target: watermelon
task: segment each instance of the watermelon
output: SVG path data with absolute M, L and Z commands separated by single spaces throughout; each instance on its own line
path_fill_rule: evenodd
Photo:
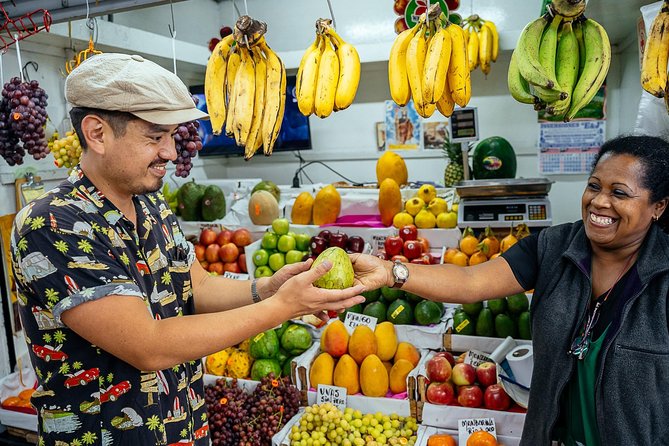
M 476 147 L 473 154 L 473 160 L 472 171 L 474 179 L 481 180 L 511 178 L 515 178 L 517 165 L 516 164 L 516 156 L 513 148 L 507 140 L 498 136 L 483 139 Z

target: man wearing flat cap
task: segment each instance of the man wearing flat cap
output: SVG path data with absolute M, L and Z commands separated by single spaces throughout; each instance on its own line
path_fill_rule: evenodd
M 133 445 L 209 444 L 201 358 L 300 315 L 347 308 L 362 301 L 360 285 L 342 291 L 313 288 L 312 282 L 327 272 L 331 265 L 310 269 L 310 261 L 287 266 L 272 277 L 252 281 L 235 281 L 209 275 L 199 264 L 176 219 L 159 191 L 169 163 L 177 158 L 173 134 L 180 123 L 207 117 L 196 108 L 185 85 L 172 73 L 137 55 L 101 54 L 86 60 L 66 78 L 65 97 L 72 106 L 70 117 L 83 149 L 81 160 L 67 180 L 21 210 L 16 217 L 11 241 L 12 261 L 30 358 L 40 383 L 31 400 L 38 412 L 40 445 L 86 444 Z

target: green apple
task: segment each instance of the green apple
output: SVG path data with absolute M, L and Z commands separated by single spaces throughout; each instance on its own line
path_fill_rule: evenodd
M 288 235 L 281 235 L 278 240 L 277 249 L 281 252 L 285 253 L 296 248 L 296 242 L 294 238 Z
M 288 233 L 290 224 L 287 218 L 278 218 L 273 221 L 271 226 L 272 226 L 273 231 L 278 235 L 284 235 Z
M 285 260 L 286 264 L 288 264 L 297 263 L 301 261 L 304 256 L 303 252 L 298 250 L 291 250 L 287 252 L 285 256 Z
M 256 278 L 265 277 L 270 277 L 273 275 L 273 271 L 267 266 L 259 266 L 255 271 L 254 277 Z
M 302 234 L 296 234 L 295 238 L 296 244 L 296 249 L 303 251 L 308 251 L 311 238 L 309 235 L 301 233 Z
M 264 249 L 259 249 L 254 253 L 252 258 L 254 265 L 258 266 L 263 266 L 267 265 L 269 258 L 269 252 Z
M 261 247 L 266 250 L 270 250 L 275 249 L 277 248 L 278 238 L 277 234 L 273 232 L 266 232 L 263 236 L 261 243 Z
M 285 256 L 283 253 L 279 252 L 271 255 L 270 255 L 268 263 L 270 268 L 275 272 L 277 271 L 285 265 Z

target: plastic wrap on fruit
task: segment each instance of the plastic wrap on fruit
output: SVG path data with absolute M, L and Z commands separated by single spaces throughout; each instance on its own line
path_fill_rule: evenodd
M 315 287 L 330 289 L 343 289 L 351 287 L 354 282 L 354 273 L 352 264 L 346 252 L 342 249 L 338 247 L 330 247 L 320 254 L 313 263 L 311 268 L 315 268 L 326 260 L 329 260 L 333 265 L 330 271 L 313 283 Z

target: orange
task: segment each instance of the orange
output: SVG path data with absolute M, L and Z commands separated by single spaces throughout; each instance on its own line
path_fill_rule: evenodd
M 18 396 L 20 399 L 29 401 L 31 397 L 35 390 L 33 389 L 28 389 L 21 391 Z
M 482 263 L 483 263 L 489 260 L 488 259 L 485 254 L 481 251 L 476 251 L 469 259 L 469 265 L 471 266 Z
M 457 446 L 455 439 L 451 436 L 447 434 L 434 434 L 429 437 L 427 442 L 427 446 Z
M 2 401 L 2 406 L 9 407 L 14 407 L 20 404 L 21 403 L 21 399 L 19 397 L 15 396 L 11 396 Z
M 494 436 L 488 432 L 484 431 L 476 431 L 470 435 L 467 441 L 466 446 L 497 446 L 497 442 Z
M 467 266 L 469 262 L 469 259 L 467 255 L 461 251 L 456 251 L 458 252 L 454 253 L 451 259 L 451 263 L 455 265 L 462 266 Z

